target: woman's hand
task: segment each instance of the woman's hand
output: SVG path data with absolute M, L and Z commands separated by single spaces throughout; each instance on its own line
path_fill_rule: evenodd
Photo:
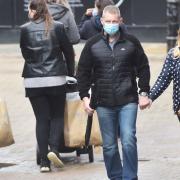
M 148 107 L 150 102 L 149 103 L 149 99 L 148 96 L 139 96 L 139 106 L 141 110 L 143 110 Z
M 149 104 L 148 108 L 150 108 L 152 104 L 152 101 L 149 97 Z

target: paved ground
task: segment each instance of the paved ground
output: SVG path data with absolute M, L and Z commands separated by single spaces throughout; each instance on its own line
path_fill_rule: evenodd
M 88 163 L 88 158 L 85 154 L 80 160 L 75 157 L 75 153 L 63 154 L 66 166 L 65 168 L 60 170 L 53 168 L 53 172 L 48 174 L 43 174 L 39 173 L 39 168 L 36 164 L 35 149 L 36 149 L 35 132 L 35 122 L 31 107 L 28 101 L 24 96 L 24 87 L 23 89 L 21 74 L 23 62 L 18 45 L 14 44 L 10 45 L 0 45 L 0 96 L 6 99 L 10 118 L 16 143 L 14 145 L 0 149 L 0 180 L 39 180 L 43 179 L 50 180 L 107 180 L 101 153 L 99 150 L 95 153 L 95 161 L 92 165 Z M 140 111 L 138 116 L 137 131 L 139 155 L 139 180 L 180 180 L 180 126 L 178 121 L 172 111 L 172 102 L 171 98 L 172 92 L 172 85 L 153 105 L 150 110 Z M 151 84 L 153 84 L 162 66 L 163 60 L 166 54 L 166 48 L 165 44 L 143 44 L 149 58 L 151 67 L 152 75 Z M 81 44 L 76 47 L 76 55 L 78 59 L 82 46 Z M 4 167 L 8 165 L 12 165 L 14 166 Z

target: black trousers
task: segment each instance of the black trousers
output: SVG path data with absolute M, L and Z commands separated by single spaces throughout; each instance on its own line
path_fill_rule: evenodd
M 179 120 L 180 123 L 180 116 L 177 116 Z
M 65 91 L 64 93 L 53 95 L 52 94 L 48 95 L 47 94 L 31 97 L 29 97 L 36 119 L 36 136 L 41 158 L 46 157 L 47 157 L 48 149 L 49 144 L 50 148 L 54 148 L 58 150 L 62 140 L 64 143 L 64 117 L 65 97 Z

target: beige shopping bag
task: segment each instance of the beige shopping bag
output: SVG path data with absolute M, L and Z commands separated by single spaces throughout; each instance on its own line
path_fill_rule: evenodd
M 6 104 L 4 100 L 0 99 L 0 147 L 3 147 L 8 146 L 14 143 L 14 141 L 12 131 L 9 120 L 9 118 L 7 110 Z
M 85 138 L 87 122 L 87 117 L 88 117 L 85 111 L 84 110 L 82 101 L 78 98 L 77 99 L 73 99 L 69 100 L 66 101 L 65 111 L 64 130 L 65 146 L 70 147 L 80 147 L 85 145 Z M 90 140 L 90 145 L 94 145 L 99 146 L 97 145 L 102 145 L 102 140 L 100 132 L 99 124 L 96 112 L 95 111 L 93 118 L 92 128 Z
M 92 145 L 98 146 L 102 146 L 102 139 L 100 130 L 99 123 L 96 111 L 95 112 L 93 116 L 92 130 L 91 133 L 90 140 L 89 144 Z

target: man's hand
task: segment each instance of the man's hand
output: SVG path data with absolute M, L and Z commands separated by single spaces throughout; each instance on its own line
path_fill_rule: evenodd
M 148 96 L 139 96 L 139 106 L 141 110 L 143 110 L 148 107 L 149 108 L 151 104 L 150 103 L 150 98 L 149 100 Z
M 83 100 L 84 109 L 89 116 L 92 116 L 94 112 L 94 109 L 91 109 L 90 104 L 90 99 L 88 97 L 84 97 Z

